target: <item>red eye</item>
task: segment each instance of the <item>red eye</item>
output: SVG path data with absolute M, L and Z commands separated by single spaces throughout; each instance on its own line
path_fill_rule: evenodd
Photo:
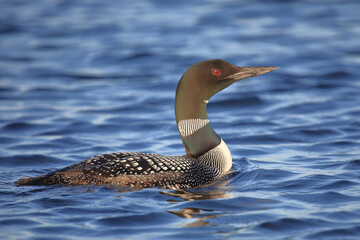
M 217 76 L 220 75 L 221 71 L 218 69 L 214 69 L 213 68 L 212 73 Z

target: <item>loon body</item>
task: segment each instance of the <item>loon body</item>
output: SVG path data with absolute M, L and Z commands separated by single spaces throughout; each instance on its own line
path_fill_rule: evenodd
M 178 129 L 187 154 L 180 156 L 168 156 L 146 153 L 131 153 L 123 152 L 98 155 L 46 175 L 31 178 L 27 177 L 16 181 L 15 185 L 51 185 L 55 184 L 74 185 L 104 185 L 108 184 L 134 188 L 159 187 L 174 189 L 180 189 L 191 188 L 207 184 L 225 175 L 232 166 L 232 158 L 229 150 L 225 143 L 210 126 L 206 110 L 207 103 L 214 94 L 229 86 L 239 80 L 256 76 L 275 70 L 278 67 L 239 67 L 218 59 L 199 62 L 190 67 L 182 76 L 177 86 L 175 102 L 175 112 Z

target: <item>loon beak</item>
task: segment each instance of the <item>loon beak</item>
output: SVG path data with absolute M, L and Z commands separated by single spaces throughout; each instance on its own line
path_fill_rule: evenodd
M 258 66 L 254 67 L 238 67 L 238 69 L 239 71 L 225 78 L 224 80 L 228 80 L 233 83 L 240 80 L 253 77 L 267 73 L 277 69 L 279 69 L 279 67 L 273 67 L 261 66 Z

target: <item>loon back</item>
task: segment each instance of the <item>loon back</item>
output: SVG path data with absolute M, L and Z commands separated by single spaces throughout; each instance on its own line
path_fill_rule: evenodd
M 223 175 L 230 169 L 232 164 L 231 154 L 223 140 L 220 145 L 197 158 L 186 156 L 166 156 L 157 154 L 145 153 L 131 153 L 123 152 L 98 155 L 55 172 L 50 173 L 46 175 L 33 178 L 26 178 L 18 180 L 16 185 L 51 185 L 55 184 L 76 185 L 103 185 L 108 184 L 134 188 L 159 187 L 174 189 L 178 189 L 191 188 L 208 183 Z
M 55 184 L 76 185 L 103 185 L 108 184 L 134 188 L 142 188 L 159 186 L 164 188 L 175 189 L 191 188 L 207 184 L 225 175 L 230 169 L 232 165 L 231 153 L 225 143 L 210 126 L 206 111 L 206 107 L 209 100 L 213 95 L 235 82 L 242 79 L 257 76 L 278 69 L 274 67 L 238 67 L 219 59 L 198 62 L 190 67 L 184 74 L 180 80 L 176 91 L 175 108 L 176 119 L 179 132 L 187 155 L 179 156 L 168 156 L 146 153 L 131 153 L 123 152 L 98 155 L 46 175 L 30 178 L 24 178 L 15 182 L 16 185 L 51 185 Z

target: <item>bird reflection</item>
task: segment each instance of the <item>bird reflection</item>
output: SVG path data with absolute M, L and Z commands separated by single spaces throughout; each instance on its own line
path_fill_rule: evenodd
M 211 219 L 217 217 L 217 214 L 207 214 L 206 216 L 198 217 L 204 214 L 204 212 L 212 212 L 212 210 L 203 209 L 195 208 L 183 208 L 179 211 L 175 211 L 169 210 L 168 212 L 175 215 L 180 216 L 178 217 L 189 219 L 194 218 L 198 218 L 196 221 L 186 224 L 185 227 L 195 227 L 204 226 L 209 224 L 209 222 L 205 220 Z
M 160 195 L 161 194 L 174 197 L 166 201 L 173 202 L 194 201 L 199 200 L 222 199 L 226 198 L 230 198 L 234 195 L 229 191 L 231 190 L 228 184 L 229 183 L 231 179 L 227 179 L 223 178 L 206 188 L 186 190 L 166 191 L 160 191 Z
M 231 190 L 228 184 L 230 180 L 229 179 L 225 180 L 223 179 L 213 184 L 207 188 L 187 190 L 167 191 L 160 191 L 161 194 L 171 197 L 166 201 L 176 203 L 204 200 L 219 199 L 232 198 L 233 194 L 230 192 Z M 195 227 L 208 225 L 210 221 L 206 221 L 217 217 L 217 215 L 213 209 L 208 209 L 191 207 L 188 207 L 177 210 L 168 210 L 168 212 L 182 218 L 189 219 L 196 219 L 196 221 L 187 224 L 183 227 Z

